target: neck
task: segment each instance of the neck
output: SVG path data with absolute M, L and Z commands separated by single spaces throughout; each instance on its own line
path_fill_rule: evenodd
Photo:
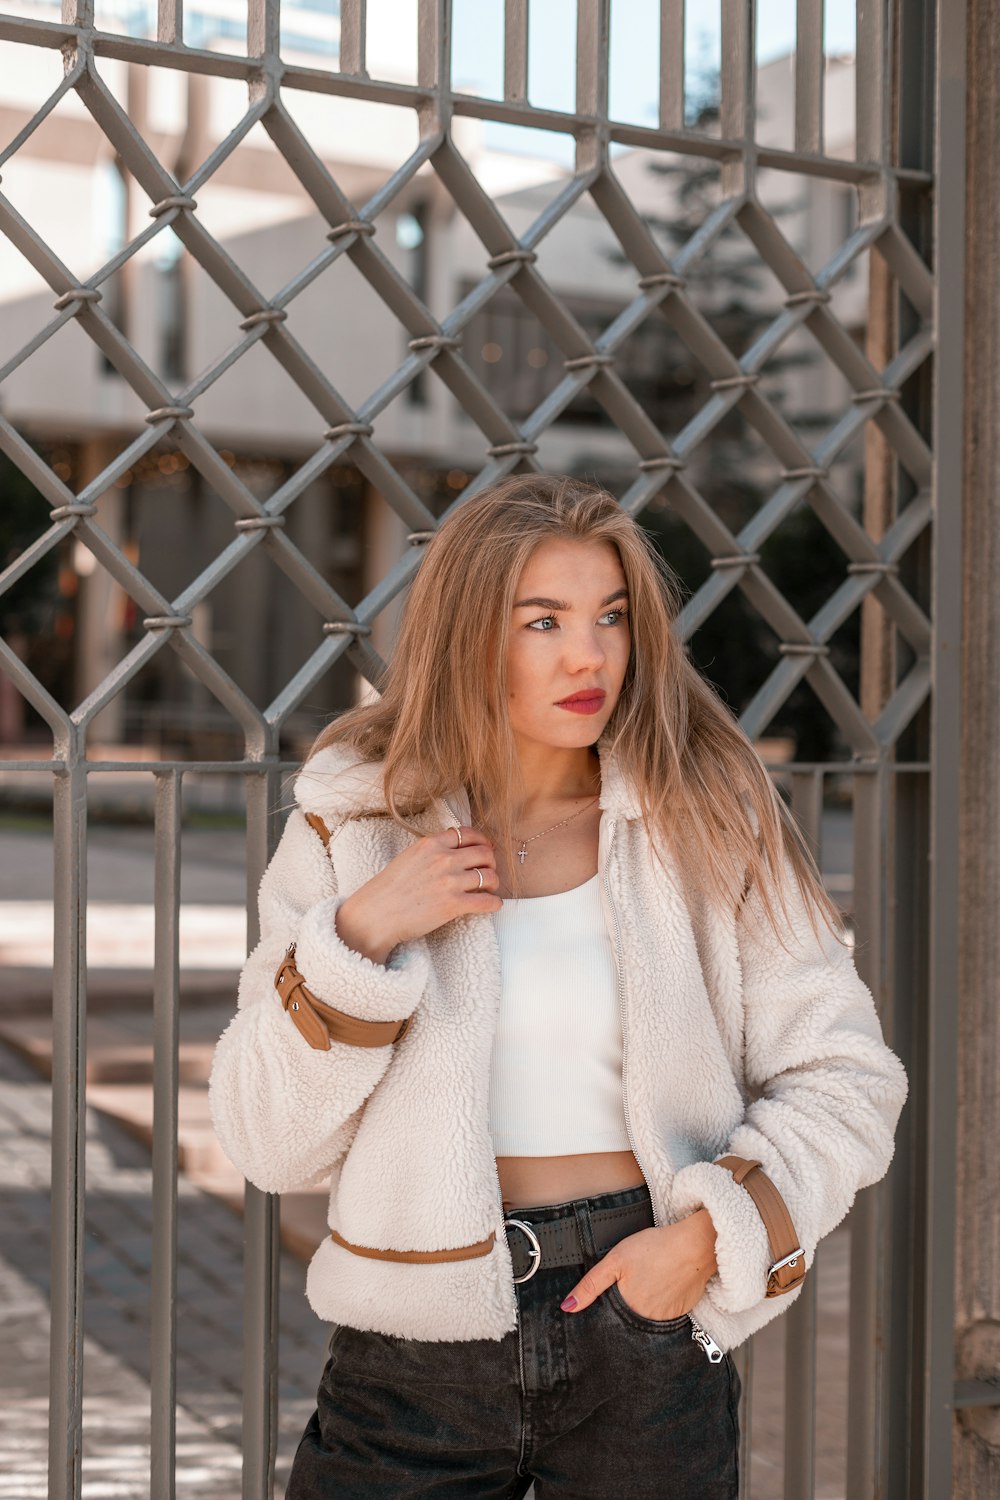
M 520 816 L 530 816 L 532 810 L 570 799 L 598 796 L 601 784 L 599 756 L 589 747 L 563 749 L 515 739 L 521 775 Z

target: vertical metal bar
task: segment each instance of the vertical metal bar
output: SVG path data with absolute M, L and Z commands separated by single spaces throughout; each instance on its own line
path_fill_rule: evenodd
M 754 1346 L 752 1338 L 737 1348 L 733 1357 L 741 1381 L 739 1469 L 739 1500 L 751 1500 L 752 1490 L 752 1399 L 754 1364 Z
M 823 147 L 824 73 L 824 0 L 797 0 L 796 52 L 795 57 L 795 151 L 822 154 Z
M 890 1246 L 887 1188 L 884 1182 L 866 1189 L 857 1199 L 848 1219 L 851 1235 L 849 1334 L 849 1367 L 847 1467 L 847 1492 L 861 1496 L 877 1495 L 885 1434 L 885 1379 L 887 1343 L 887 1264 Z M 880 1016 L 891 1036 L 891 993 L 887 926 L 891 894 L 895 888 L 891 795 L 891 759 L 887 756 L 877 771 L 855 775 L 853 801 L 855 963 L 859 973 L 872 992 Z
M 153 1087 L 151 1322 L 150 1374 L 151 1380 L 151 1500 L 175 1500 L 176 1402 L 177 1187 L 179 1048 L 179 947 L 181 772 L 174 769 L 155 773 L 154 846 L 155 876 L 154 884 Z
M 434 89 L 441 95 L 451 91 L 451 0 L 418 0 L 418 82 L 421 87 Z
M 578 0 L 577 23 L 576 84 L 576 115 L 605 122 L 608 117 L 608 66 L 610 46 L 610 0 Z
M 243 1500 L 273 1500 L 274 1473 L 277 1445 L 278 1348 L 279 1285 L 278 1270 L 280 1199 L 274 1194 L 263 1193 L 248 1182 L 245 1186 L 244 1213 Z M 257 900 L 258 885 L 276 844 L 276 821 L 272 810 L 280 801 L 280 784 L 277 770 L 269 769 L 266 773 L 247 776 L 247 875 L 248 953 L 259 939 Z
M 784 1482 L 784 1500 L 802 1500 L 814 1494 L 816 1436 L 816 1396 L 817 1268 L 815 1259 L 803 1287 L 785 1319 Z M 822 818 L 824 781 L 822 769 L 791 771 L 791 810 L 820 866 L 822 859 Z
M 504 55 L 504 100 L 511 102 L 527 102 L 529 36 L 528 0 L 505 0 Z
M 53 793 L 54 837 L 52 1122 L 50 1391 L 49 1400 L 49 1500 L 77 1500 L 82 1491 L 83 1263 L 85 1184 L 86 915 L 86 767 L 81 734 L 68 737 L 63 753 L 68 769 L 55 774 Z
M 932 592 L 936 605 L 932 655 L 930 912 L 931 926 L 927 1028 L 927 1097 L 922 1119 L 926 1131 L 920 1154 L 925 1173 L 926 1262 L 923 1283 L 924 1381 L 918 1438 L 922 1473 L 917 1494 L 927 1499 L 951 1493 L 954 1354 L 956 1088 L 958 1073 L 955 997 L 959 992 L 960 749 L 962 734 L 962 511 L 964 503 L 965 363 L 966 0 L 939 0 L 937 15 L 937 139 L 935 157 L 934 241 L 936 249 L 935 320 L 937 347 L 934 375 L 934 493 L 938 514 L 946 496 L 952 508 L 951 524 L 935 527 Z
M 660 72 L 659 123 L 661 129 L 682 129 L 684 125 L 685 95 L 685 0 L 660 0 Z
M 61 24 L 90 29 L 94 28 L 94 0 L 62 0 L 61 9 Z
M 723 194 L 728 197 L 748 192 L 754 177 L 755 94 L 755 59 L 754 52 L 756 0 L 721 0 L 721 73 L 720 124 L 723 137 L 743 143 L 740 153 L 724 161 L 721 174 Z
M 173 45 L 183 44 L 183 0 L 158 0 L 157 23 L 156 38 L 158 42 Z
M 917 1452 L 923 1382 L 920 1292 L 924 1231 L 920 1218 L 923 1130 L 920 1118 L 924 1093 L 923 1037 L 929 982 L 929 773 L 895 773 L 896 881 L 892 963 L 895 1001 L 891 1044 L 907 1067 L 911 1095 L 898 1128 L 890 1179 L 893 1244 L 889 1268 L 891 1345 L 886 1370 L 886 1418 L 888 1438 L 883 1471 L 884 1500 L 912 1500 L 921 1493 L 912 1477 L 921 1469 Z
M 886 114 L 889 75 L 887 49 L 888 27 L 888 0 L 857 0 L 855 84 L 856 90 L 856 160 L 889 164 L 889 135 Z
M 366 77 L 366 40 L 367 0 L 341 0 L 340 11 L 339 66 L 341 73 Z
M 248 0 L 247 39 L 248 56 L 263 58 L 269 60 L 277 59 L 280 48 L 280 0 Z

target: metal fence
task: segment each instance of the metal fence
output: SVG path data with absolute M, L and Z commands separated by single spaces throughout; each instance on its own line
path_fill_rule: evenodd
M 10 421 L 0 415 L 0 446 L 50 505 L 49 527 L 0 577 L 1 592 L 74 532 L 140 608 L 145 633 L 104 683 L 71 711 L 61 706 L 1 641 L 0 664 L 44 719 L 55 739 L 52 760 L 9 763 L 9 769 L 52 771 L 56 829 L 50 1496 L 80 1494 L 87 781 L 131 762 L 88 761 L 86 734 L 95 717 L 158 651 L 175 651 L 245 735 L 244 759 L 224 763 L 134 763 L 156 779 L 155 1222 L 152 1267 L 152 1494 L 174 1494 L 179 845 L 183 778 L 192 772 L 245 777 L 248 810 L 248 899 L 274 845 L 280 779 L 279 729 L 337 658 L 371 679 L 380 668 L 370 624 L 419 567 L 421 545 L 438 521 L 373 440 L 373 421 L 424 369 L 442 381 L 484 435 L 484 464 L 454 504 L 507 472 L 536 466 L 539 437 L 585 386 L 634 449 L 634 475 L 620 502 L 636 516 L 662 495 L 713 558 L 710 579 L 687 602 L 679 627 L 685 637 L 738 588 L 780 639 L 780 659 L 741 716 L 752 737 L 802 680 L 830 715 L 850 754 L 833 764 L 796 764 L 788 770 L 793 806 L 818 851 L 825 777 L 851 779 L 854 818 L 854 924 L 860 970 L 876 996 L 888 1039 L 908 1063 L 912 1090 L 888 1179 L 865 1192 L 851 1213 L 849 1422 L 845 1433 L 849 1497 L 948 1494 L 952 1421 L 952 1247 L 957 748 L 948 743 L 943 717 L 955 699 L 961 466 L 962 0 L 858 0 L 853 160 L 826 154 L 824 120 L 823 0 L 797 0 L 794 144 L 784 150 L 758 141 L 753 0 L 721 0 L 721 86 L 717 129 L 693 125 L 685 112 L 684 0 L 660 0 L 660 119 L 644 127 L 609 117 L 610 0 L 578 0 L 575 106 L 571 114 L 534 106 L 528 101 L 529 0 L 506 0 L 503 98 L 483 98 L 453 89 L 449 0 L 418 0 L 419 62 L 413 85 L 372 78 L 366 70 L 366 0 L 341 0 L 337 61 L 313 67 L 282 59 L 278 0 L 250 0 L 246 55 L 185 45 L 182 0 L 159 0 L 156 38 L 100 31 L 92 0 L 65 0 L 61 23 L 0 15 L 0 40 L 62 51 L 63 81 L 0 156 L 0 167 L 72 89 L 149 200 L 150 224 L 82 285 L 0 190 L 0 227 L 52 290 L 54 317 L 0 372 L 0 382 L 73 318 L 146 406 L 145 421 L 124 450 L 81 490 L 72 493 Z M 181 392 L 157 378 L 102 305 L 102 287 L 168 225 L 230 303 L 241 335 L 223 357 Z M 144 455 L 168 434 L 233 515 L 233 538 L 225 550 L 175 599 L 163 597 L 100 524 L 99 500 Z M 197 194 L 258 121 L 328 225 L 328 247 L 269 301 L 199 218 Z M 326 621 L 302 670 L 262 709 L 240 690 L 191 630 L 193 607 L 254 548 L 261 547 Z M 315 410 L 325 430 L 314 454 L 272 494 L 258 498 L 237 477 L 198 425 L 199 399 L 260 342 Z M 285 514 L 310 482 L 347 454 L 411 530 L 408 553 L 353 610 L 291 540 Z M 408 334 L 409 352 L 397 370 L 355 410 L 297 340 L 286 320 L 296 295 L 346 255 Z M 159 161 L 101 75 L 106 59 L 246 83 L 247 111 L 232 132 L 186 180 L 176 180 Z M 482 279 L 439 322 L 378 246 L 379 217 L 424 163 L 445 188 L 482 243 Z M 382 102 L 414 110 L 420 144 L 360 209 L 347 198 L 285 104 L 292 90 Z M 270 1497 L 276 1434 L 276 1200 L 246 1188 L 245 1497 Z M 567 132 L 576 142 L 575 168 L 526 234 L 515 236 L 457 148 L 450 128 L 455 115 Z M 461 330 L 504 286 L 519 298 L 562 352 L 563 375 L 554 391 L 518 426 L 462 357 Z M 597 338 L 588 337 L 537 267 L 537 246 L 587 194 L 635 270 L 634 297 Z M 611 149 L 616 142 L 718 165 L 722 199 L 670 262 L 620 182 Z M 687 294 L 686 279 L 725 232 L 742 235 L 745 245 L 783 288 L 783 307 L 739 358 Z M 709 379 L 704 406 L 668 441 L 616 373 L 616 353 L 647 318 L 664 318 Z M 735 535 L 703 498 L 688 474 L 689 459 L 734 407 L 778 460 L 780 479 L 757 513 Z M 817 271 L 804 264 L 756 189 L 761 169 L 847 184 L 858 192 L 857 226 Z M 803 503 L 845 555 L 842 580 L 811 619 L 800 615 L 761 568 L 760 546 Z M 785 1318 L 785 1496 L 814 1494 L 816 1276 Z M 761 387 L 769 363 L 792 335 L 805 331 L 850 394 L 820 441 L 808 445 Z M 832 303 L 839 282 L 857 261 L 868 261 L 869 327 L 860 341 L 838 320 Z M 866 495 L 860 518 L 830 484 L 830 466 L 859 434 L 866 434 Z M 861 690 L 855 695 L 831 664 L 829 639 L 862 610 Z M 743 1494 L 754 1495 L 747 1441 Z

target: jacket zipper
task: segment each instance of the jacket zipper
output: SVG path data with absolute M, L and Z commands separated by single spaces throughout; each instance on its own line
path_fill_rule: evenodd
M 649 1178 L 638 1152 L 632 1128 L 627 1089 L 627 1030 L 624 997 L 624 972 L 623 951 L 618 913 L 612 896 L 609 873 L 611 850 L 617 825 L 612 823 L 605 859 L 604 884 L 607 901 L 614 920 L 620 1025 L 622 1034 L 622 1089 L 623 1109 L 627 1135 L 631 1149 L 650 1195 L 654 1224 L 659 1225 L 655 1197 L 650 1186 Z M 692 1330 L 691 1338 L 702 1348 L 710 1362 L 714 1364 L 723 1361 L 724 1352 L 701 1325 L 689 1314 Z
M 496 1160 L 494 1155 L 493 1162 L 497 1188 L 497 1196 L 500 1209 L 500 1234 L 506 1235 L 501 1185 Z M 511 1279 L 510 1286 L 515 1324 L 515 1330 L 519 1325 L 517 1296 L 513 1281 Z

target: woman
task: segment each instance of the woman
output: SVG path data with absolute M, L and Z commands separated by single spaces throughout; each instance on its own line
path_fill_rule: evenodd
M 843 1218 L 857 1190 L 885 1174 L 907 1085 L 814 867 L 750 742 L 689 661 L 670 624 L 680 602 L 674 582 L 639 528 L 606 492 L 570 479 L 516 475 L 470 499 L 440 526 L 413 584 L 380 701 L 349 710 L 321 733 L 295 783 L 296 804 L 260 886 L 261 939 L 241 974 L 238 1011 L 215 1050 L 210 1097 L 216 1129 L 231 1160 L 261 1189 L 278 1192 L 331 1175 L 330 1232 L 310 1262 L 306 1292 L 317 1315 L 336 1324 L 315 1410 L 295 1454 L 288 1499 L 439 1496 L 556 1497 L 736 1496 L 739 1380 L 729 1351 L 789 1304 L 818 1241 Z M 765 1173 L 784 1201 L 801 1250 L 780 1268 L 750 1182 L 723 1160 L 730 1153 Z

